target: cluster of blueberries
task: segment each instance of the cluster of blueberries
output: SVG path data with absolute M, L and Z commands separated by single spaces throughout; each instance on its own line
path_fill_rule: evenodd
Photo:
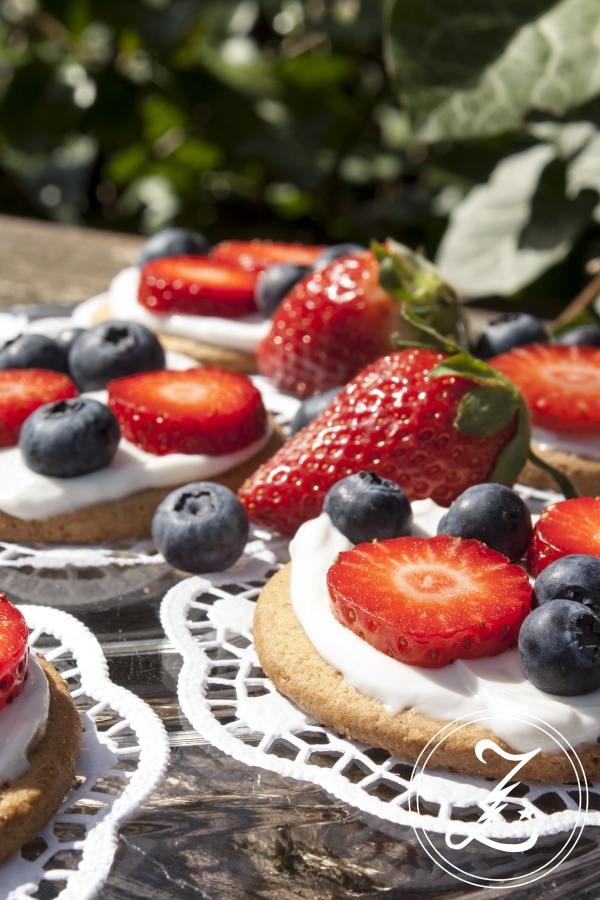
M 534 584 L 534 607 L 521 626 L 518 644 L 523 671 L 528 680 L 544 692 L 567 696 L 589 693 L 600 687 L 600 558 L 575 553 L 557 560 L 541 572 Z M 521 559 L 528 547 L 532 532 L 531 516 L 522 498 L 515 492 L 501 484 L 489 483 L 472 486 L 456 499 L 438 525 L 437 534 L 478 540 L 514 561 Z M 413 521 L 410 504 L 404 493 L 396 484 L 373 473 L 361 472 L 339 481 L 328 493 L 324 506 L 335 527 L 354 543 L 388 539 L 411 534 Z
M 535 343 L 545 343 L 549 342 L 549 336 L 541 320 L 534 316 L 526 313 L 509 313 L 497 319 L 486 326 L 480 337 L 475 350 L 475 355 L 482 359 L 486 360 L 506 352 L 514 348 Z M 600 347 L 600 328 L 592 325 L 583 325 L 571 329 L 558 337 L 556 343 L 563 346 L 576 345 Z
M 54 338 L 31 333 L 21 335 L 0 350 L 0 370 L 39 368 L 67 374 L 81 392 L 101 390 L 113 379 L 166 367 L 164 350 L 155 335 L 148 329 L 136 323 L 113 321 L 100 324 L 88 330 L 73 328 L 61 332 Z M 92 398 L 82 396 L 49 403 L 35 410 L 24 422 L 18 439 L 25 463 L 34 471 L 50 477 L 76 477 L 106 467 L 116 452 L 120 438 L 120 429 L 115 416 L 108 407 Z
M 108 321 L 88 329 L 68 328 L 54 337 L 33 333 L 25 333 L 6 344 L 0 351 L 0 370 L 36 368 L 67 374 L 81 392 L 104 389 L 110 380 L 145 371 L 165 368 L 165 353 L 156 336 L 147 328 L 139 324 L 125 321 Z
M 271 317 L 284 298 L 294 285 L 310 272 L 323 269 L 336 259 L 346 255 L 358 253 L 364 251 L 366 247 L 353 243 L 340 243 L 326 248 L 317 258 L 311 268 L 285 263 L 275 264 L 267 269 L 258 280 L 255 293 L 255 301 L 258 309 L 267 317 Z M 203 234 L 183 228 L 173 227 L 158 233 L 147 240 L 142 247 L 137 260 L 140 267 L 154 259 L 183 255 L 204 256 L 210 252 L 210 244 Z

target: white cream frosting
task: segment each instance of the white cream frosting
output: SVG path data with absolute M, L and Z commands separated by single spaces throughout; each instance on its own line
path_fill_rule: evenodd
M 140 278 L 140 268 L 130 267 L 120 272 L 111 282 L 108 291 L 108 301 L 111 313 L 114 318 L 138 322 L 156 332 L 194 339 L 214 346 L 251 353 L 256 350 L 261 340 L 270 332 L 271 320 L 257 313 L 234 319 L 193 315 L 152 313 L 137 301 Z
M 122 499 L 147 488 L 173 487 L 195 481 L 212 478 L 246 461 L 263 449 L 271 435 L 270 425 L 262 437 L 241 450 L 218 456 L 173 453 L 161 456 L 148 453 L 122 438 L 115 456 L 109 465 L 92 473 L 73 478 L 55 478 L 42 475 L 28 468 L 18 447 L 0 449 L 0 510 L 25 521 L 48 518 L 109 501 Z M 99 391 L 98 398 L 103 399 Z
M 47 723 L 49 702 L 49 688 L 47 679 L 34 651 L 30 649 L 26 682 L 20 695 L 0 711 L 0 786 L 14 781 L 23 775 L 28 769 L 27 751 L 34 740 L 42 736 Z
M 531 438 L 534 449 L 547 450 L 556 450 L 600 461 L 600 435 L 584 436 L 578 436 L 563 434 L 559 434 L 537 426 L 531 426 Z
M 524 677 L 517 649 L 508 650 L 497 656 L 468 661 L 462 659 L 441 669 L 429 669 L 408 665 L 384 655 L 337 621 L 332 612 L 326 582 L 326 572 L 339 552 L 351 549 L 352 545 L 332 524 L 327 513 L 302 525 L 289 547 L 292 562 L 291 597 L 295 612 L 308 637 L 320 656 L 352 686 L 366 696 L 380 701 L 395 713 L 410 708 L 442 722 L 492 709 L 496 715 L 489 726 L 497 736 L 522 753 L 539 747 L 546 752 L 556 752 L 556 745 L 551 737 L 542 738 L 539 731 L 526 722 L 515 721 L 512 716 L 530 717 L 532 713 L 553 727 L 576 748 L 595 743 L 600 731 L 600 690 L 574 698 L 546 694 L 535 687 Z M 445 511 L 430 500 L 413 503 L 415 531 L 424 535 L 435 535 L 437 523 Z

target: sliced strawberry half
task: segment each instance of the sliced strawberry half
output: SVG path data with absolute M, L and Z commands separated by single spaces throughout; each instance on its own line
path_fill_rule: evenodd
M 161 258 L 151 261 L 142 268 L 138 297 L 139 302 L 153 312 L 160 313 L 164 312 L 227 318 L 235 318 L 257 311 L 253 296 L 258 275 L 213 259 L 187 256 Z
M 153 371 L 115 380 L 108 385 L 109 405 L 117 417 L 124 437 L 144 450 L 157 455 L 172 453 L 220 455 L 240 450 L 262 437 L 267 427 L 267 417 L 260 393 L 246 376 L 214 367 L 207 367 L 183 371 Z
M 0 447 L 16 446 L 23 422 L 37 408 L 47 403 L 62 399 L 66 399 L 78 396 L 77 388 L 66 375 L 42 369 L 7 369 L 0 372 Z
M 28 655 L 28 642 L 29 632 L 24 618 L 20 611 L 7 600 L 5 592 L 0 592 L 0 710 L 12 702 L 21 692 L 25 683 Z
M 600 499 L 585 496 L 559 502 L 543 510 L 533 532 L 528 554 L 528 569 L 534 577 L 554 561 L 564 556 L 574 554 L 582 554 L 600 557 Z
M 557 346 L 542 344 L 535 344 L 515 349 L 489 360 L 490 364 L 507 376 L 521 391 L 531 411 L 533 424 L 560 433 L 579 435 L 600 434 L 600 348 L 581 346 Z
M 286 263 L 310 267 L 325 248 L 321 246 L 312 246 L 295 243 L 285 243 L 259 240 L 247 241 L 225 241 L 216 245 L 211 252 L 210 258 L 216 261 L 238 267 L 253 273 L 257 273 L 275 264 Z
M 406 537 L 358 545 L 351 551 L 341 553 L 327 573 L 327 583 L 334 613 L 337 619 L 381 652 L 408 664 L 430 668 L 441 668 L 456 659 L 470 659 L 500 654 L 516 640 L 522 622 L 530 610 L 532 589 L 523 570 L 478 541 L 440 536 L 432 538 Z

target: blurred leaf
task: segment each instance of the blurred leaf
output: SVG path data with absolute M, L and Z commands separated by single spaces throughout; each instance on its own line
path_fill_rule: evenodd
M 280 72 L 283 78 L 302 90 L 311 91 L 320 90 L 330 85 L 336 85 L 351 80 L 355 72 L 355 66 L 351 58 L 339 56 L 323 56 L 307 53 L 283 62 L 280 67 Z
M 418 124 L 418 137 L 427 142 L 499 134 L 518 129 L 529 112 L 537 110 L 560 116 L 594 98 L 600 91 L 600 70 L 596 35 L 600 26 L 600 6 L 596 0 L 563 0 L 555 4 L 544 0 L 509 0 L 493 5 L 484 0 L 438 0 L 425 6 L 406 0 L 388 0 L 386 62 L 402 96 L 408 104 Z

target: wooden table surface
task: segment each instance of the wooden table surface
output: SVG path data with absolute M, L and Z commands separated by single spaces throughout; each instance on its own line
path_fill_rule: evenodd
M 0 307 L 4 308 L 19 304 L 46 304 L 73 305 L 105 290 L 110 279 L 121 269 L 134 262 L 139 248 L 144 239 L 138 236 L 56 224 L 35 220 L 0 215 Z

